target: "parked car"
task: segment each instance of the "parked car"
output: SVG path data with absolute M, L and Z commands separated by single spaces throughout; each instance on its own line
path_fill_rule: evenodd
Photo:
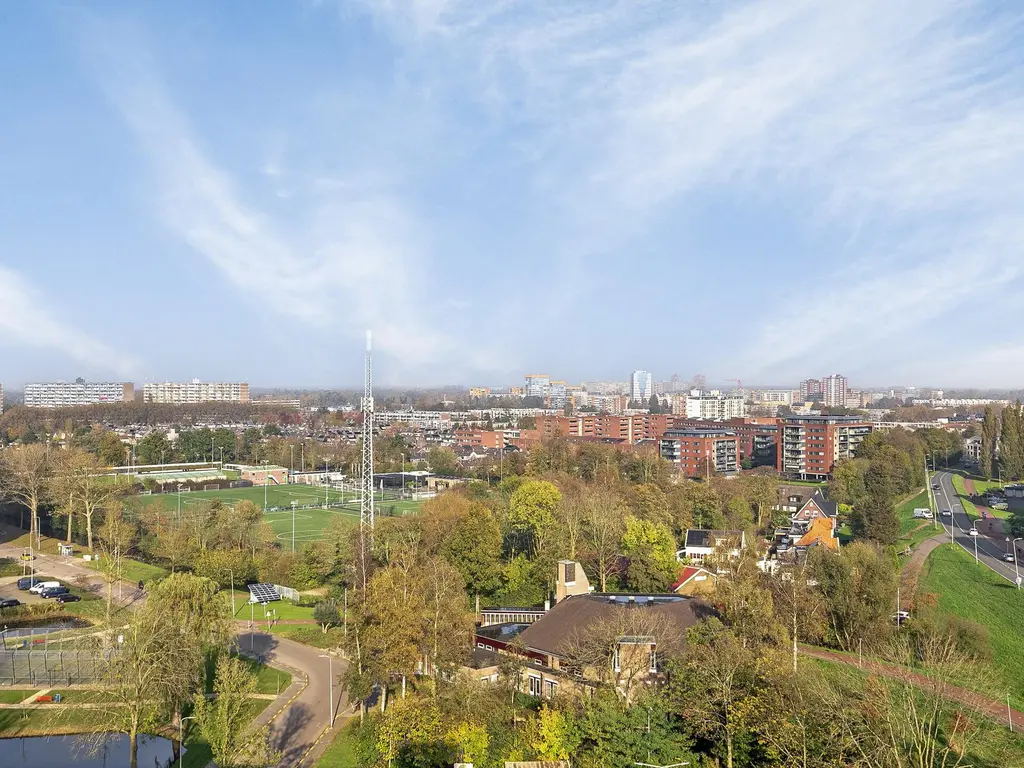
M 892 615 L 892 619 L 895 623 L 900 624 L 910 618 L 910 612 L 901 610 Z
M 36 594 L 40 594 L 45 590 L 61 586 L 60 581 L 44 581 L 42 582 L 38 582 L 29 589 L 30 593 Z
M 919 519 L 932 519 L 933 515 L 930 509 L 924 508 L 916 508 L 913 512 L 913 517 Z
M 67 603 L 80 601 L 82 597 L 69 593 L 61 594 L 56 597 L 56 602 L 63 604 Z
M 65 595 L 69 593 L 69 589 L 64 586 L 56 586 L 43 590 L 40 594 L 40 596 L 47 599 L 56 597 L 60 595 Z
M 5 599 L 0 601 L 0 609 L 5 608 L 10 608 L 19 606 L 22 603 L 16 599 Z
M 1008 552 L 1002 555 L 1002 560 L 1006 562 L 1015 562 L 1015 558 L 1013 553 Z
M 979 535 L 979 533 L 975 527 L 972 527 L 968 532 L 970 536 L 971 536 L 975 537 Z

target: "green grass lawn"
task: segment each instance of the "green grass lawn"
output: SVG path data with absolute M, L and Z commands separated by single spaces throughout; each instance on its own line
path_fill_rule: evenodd
M 977 622 L 988 628 L 993 655 L 993 664 L 1003 691 L 1012 694 L 1015 708 L 1024 709 L 1024 633 L 1020 632 L 1024 624 L 1024 590 L 1018 590 L 1010 583 L 986 567 L 975 565 L 973 558 L 960 548 L 943 545 L 934 550 L 927 559 L 919 587 L 920 593 L 934 593 L 938 598 L 938 610 L 942 613 L 957 616 Z
M 266 500 L 266 518 L 277 534 L 282 546 L 290 546 L 293 515 L 291 505 L 294 500 L 300 505 L 319 505 L 313 508 L 296 510 L 294 514 L 296 543 L 319 539 L 322 531 L 333 518 L 355 526 L 359 519 L 359 508 L 351 493 L 344 494 L 333 489 L 328 493 L 321 487 L 296 484 L 279 486 L 259 486 L 211 491 L 197 491 L 181 495 L 182 511 L 202 500 L 218 500 L 226 504 L 233 504 L 248 499 L 262 508 Z M 400 500 L 378 495 L 376 506 L 379 515 L 402 515 L 418 512 L 422 501 Z M 177 510 L 178 494 L 157 494 L 147 498 L 149 504 L 159 504 L 169 511 Z M 325 500 L 334 505 L 344 498 L 347 502 L 344 507 L 323 508 Z
M 338 731 L 333 741 L 315 765 L 315 768 L 358 768 L 359 762 L 355 749 L 356 743 L 354 734 L 355 720 Z
M 0 703 L 5 704 L 14 704 L 19 703 L 27 698 L 39 689 L 12 689 L 2 688 L 0 691 Z
M 895 547 L 901 552 L 907 548 L 913 549 L 922 541 L 942 531 L 935 520 L 917 519 L 913 517 L 914 508 L 929 508 L 928 491 L 923 491 L 897 506 L 896 512 L 900 527 L 900 535 Z
M 972 519 L 980 519 L 980 514 L 975 504 L 971 501 L 971 497 L 966 491 L 963 477 L 954 473 L 952 477 L 952 482 L 967 515 Z M 998 482 L 974 480 L 976 495 L 981 496 L 991 487 L 1002 487 Z M 997 518 L 1008 519 L 1011 513 L 1007 510 L 996 510 L 985 507 L 990 515 Z
M 271 629 L 271 634 L 287 638 L 306 645 L 321 648 L 332 648 L 340 646 L 344 639 L 344 630 L 340 627 L 331 627 L 326 635 L 318 625 L 277 625 Z
M 245 656 L 238 656 L 248 667 L 251 672 L 257 675 L 257 692 L 264 694 L 278 694 L 286 689 L 291 682 L 291 674 L 260 663 L 255 660 Z
M 124 581 L 133 582 L 142 581 L 147 584 L 160 580 L 168 575 L 169 571 L 159 566 L 128 558 L 124 558 L 121 577 Z M 88 568 L 97 571 L 101 570 L 100 563 L 93 561 L 83 563 Z
M 51 734 L 62 734 L 83 733 L 109 729 L 106 715 L 100 710 L 70 709 L 0 709 L 0 736 L 5 737 L 27 736 Z
M 185 751 L 182 758 L 182 768 L 206 768 L 213 761 L 213 755 L 208 743 L 202 738 L 198 729 L 190 726 L 186 732 L 184 741 Z M 250 700 L 243 705 L 243 710 L 250 721 L 254 719 L 274 702 L 267 700 Z M 189 721 L 188 726 L 193 725 Z
M 112 694 L 102 690 L 80 689 L 55 689 L 48 692 L 50 696 L 60 694 L 62 699 L 62 703 L 76 704 L 91 703 L 106 703 L 118 701 L 118 697 Z
M 312 619 L 314 608 L 310 606 L 299 606 L 288 600 L 280 600 L 269 604 L 266 608 L 275 611 L 274 616 L 281 620 L 304 619 Z M 235 589 L 235 618 L 242 620 L 252 618 L 257 621 L 266 621 L 267 617 L 266 610 L 261 604 L 254 604 L 250 610 L 249 598 L 251 594 L 247 591 L 242 591 Z M 230 603 L 231 590 L 224 590 L 223 593 Z

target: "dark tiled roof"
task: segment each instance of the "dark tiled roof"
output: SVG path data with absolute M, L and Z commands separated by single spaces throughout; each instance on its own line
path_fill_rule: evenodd
M 685 548 L 698 547 L 714 547 L 714 539 L 730 538 L 739 541 L 742 535 L 742 531 L 734 530 L 687 529 L 685 539 Z
M 681 634 L 700 620 L 714 615 L 713 609 L 707 604 L 699 600 L 672 595 L 612 595 L 597 593 L 570 597 L 559 602 L 542 618 L 528 627 L 518 636 L 527 648 L 555 655 L 563 654 L 576 634 L 603 619 L 613 616 L 615 611 L 634 610 L 648 610 L 665 614 L 673 620 Z M 635 598 L 633 603 L 627 602 L 630 597 Z
M 827 517 L 834 518 L 838 516 L 838 504 L 834 502 L 826 500 L 820 488 L 812 495 L 811 499 Z

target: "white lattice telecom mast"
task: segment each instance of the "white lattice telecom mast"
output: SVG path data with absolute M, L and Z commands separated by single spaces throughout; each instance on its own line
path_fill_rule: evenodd
M 371 332 L 367 330 L 364 382 L 364 393 L 361 403 L 363 417 L 362 438 L 361 487 L 360 522 L 361 529 L 372 531 L 374 524 L 373 439 L 374 405 L 372 389 L 372 365 Z

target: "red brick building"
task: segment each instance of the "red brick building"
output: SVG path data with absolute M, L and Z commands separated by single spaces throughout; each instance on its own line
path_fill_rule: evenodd
M 778 462 L 778 420 L 774 418 L 741 417 L 720 421 L 675 417 L 673 421 L 673 429 L 725 429 L 735 434 L 739 442 L 739 452 L 740 460 L 749 459 L 753 466 L 767 466 L 776 467 Z
M 454 432 L 455 444 L 461 446 L 479 447 L 483 448 L 496 449 L 503 447 L 505 443 L 503 430 L 492 431 L 477 429 L 461 429 Z
M 863 440 L 872 430 L 872 424 L 854 416 L 792 416 L 778 419 L 779 429 L 778 471 L 785 476 L 807 480 L 824 480 L 828 479 L 836 462 L 842 459 L 851 458 Z
M 659 440 L 670 427 L 672 416 L 665 414 L 651 414 L 644 413 L 627 416 L 618 416 L 603 414 L 582 414 L 571 416 L 543 415 L 537 417 L 536 428 L 541 438 L 560 436 L 570 438 L 576 437 L 593 438 L 609 438 L 623 440 L 631 445 L 642 440 Z
M 673 429 L 668 431 L 659 439 L 659 453 L 661 457 L 677 466 L 683 474 L 691 477 L 712 474 L 727 474 L 739 471 L 739 441 L 734 431 L 723 429 Z

